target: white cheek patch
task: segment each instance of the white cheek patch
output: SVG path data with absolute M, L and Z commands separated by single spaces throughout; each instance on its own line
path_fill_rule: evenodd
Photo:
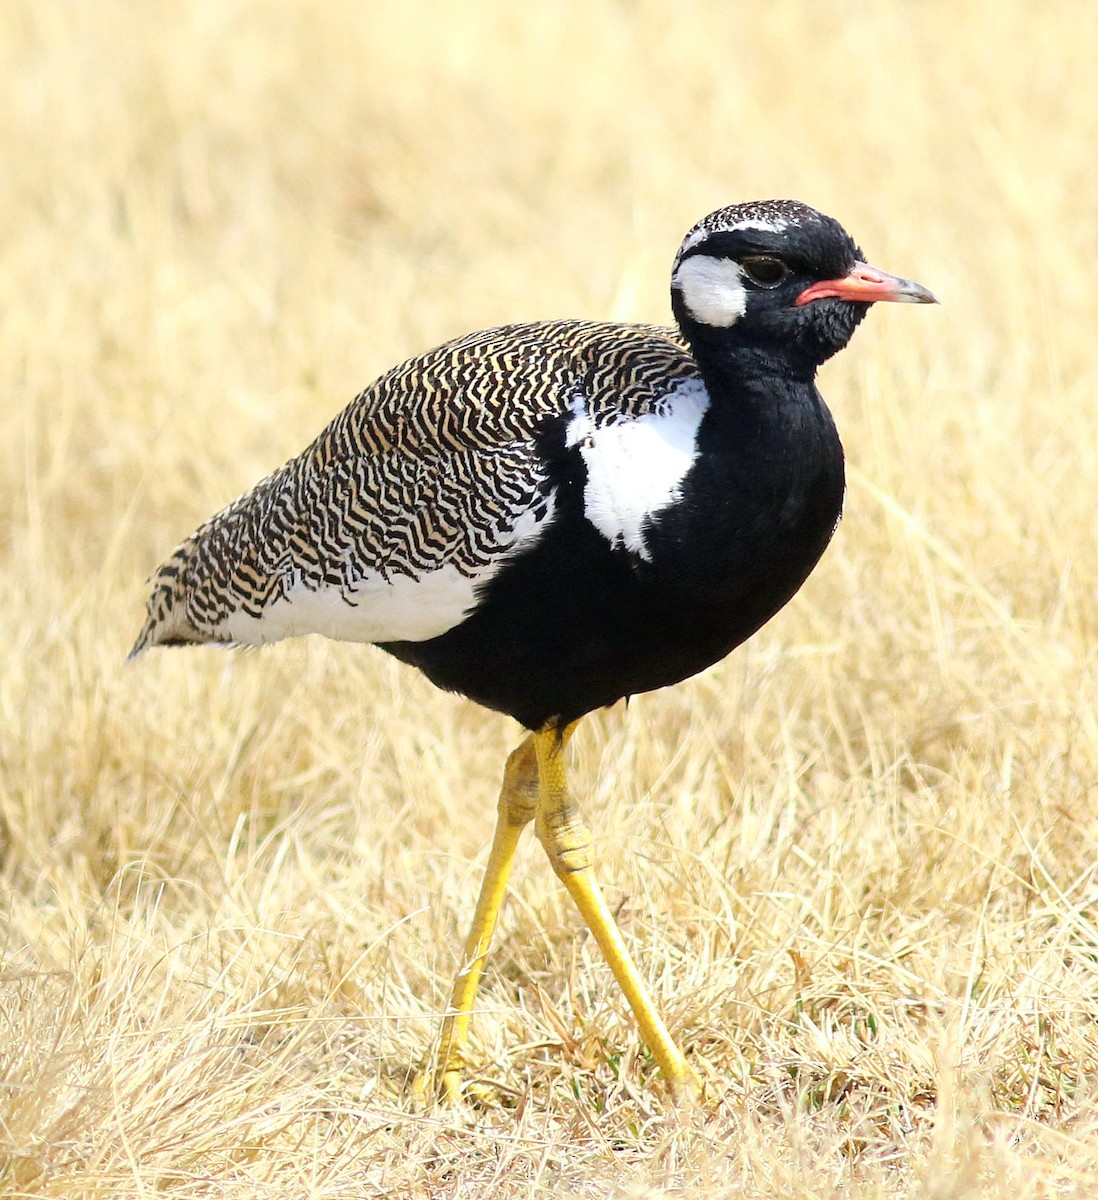
M 645 560 L 650 558 L 643 533 L 647 522 L 678 499 L 682 482 L 696 458 L 698 429 L 709 404 L 708 392 L 700 381 L 688 381 L 669 393 L 658 411 L 596 427 L 582 400 L 575 401 L 566 436 L 567 446 L 578 446 L 588 474 L 583 496 L 585 516 L 613 545 L 623 546 Z
M 680 291 L 685 306 L 694 319 L 702 324 L 719 328 L 729 328 L 745 313 L 747 298 L 739 266 L 731 259 L 698 254 L 686 259 L 678 265 L 671 284 Z

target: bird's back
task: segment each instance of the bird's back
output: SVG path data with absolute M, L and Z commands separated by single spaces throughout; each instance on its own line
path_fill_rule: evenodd
M 460 338 L 391 369 L 350 403 L 307 449 L 205 523 L 179 546 L 153 577 L 146 623 L 131 653 L 156 645 L 208 642 L 254 644 L 314 632 L 356 641 L 425 640 L 461 622 L 488 578 L 551 523 L 555 497 L 536 443 L 546 425 L 566 416 L 579 397 L 596 423 L 657 412 L 671 387 L 697 377 L 697 366 L 676 331 L 650 326 L 562 321 L 500 327 Z

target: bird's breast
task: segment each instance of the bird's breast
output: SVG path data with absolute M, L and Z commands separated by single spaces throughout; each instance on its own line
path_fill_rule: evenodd
M 785 593 L 798 587 L 827 544 L 841 513 L 844 482 L 842 449 L 831 417 L 814 388 L 759 412 L 710 392 L 700 378 L 679 382 L 648 411 L 634 415 L 600 410 L 584 397 L 575 399 L 564 427 L 565 458 L 573 469 L 555 472 L 561 508 L 597 531 L 612 555 L 631 563 L 636 576 L 656 589 L 678 592 L 704 605 L 735 602 L 784 603 Z
M 841 514 L 845 484 L 842 446 L 828 411 L 814 390 L 791 411 L 771 410 L 761 421 L 713 404 L 699 428 L 694 461 L 678 486 L 676 502 L 653 516 L 646 535 L 654 583 L 696 598 L 699 604 L 730 604 L 742 613 L 749 609 L 765 613 L 764 620 L 784 604 L 807 576 L 830 540 Z

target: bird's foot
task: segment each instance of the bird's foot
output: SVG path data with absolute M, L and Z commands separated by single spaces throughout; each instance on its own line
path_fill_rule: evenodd
M 450 1062 L 438 1062 L 433 1065 L 423 1067 L 412 1080 L 411 1091 L 419 1107 L 426 1108 L 434 1106 L 454 1107 L 469 1105 L 480 1108 L 493 1106 L 499 1104 L 501 1092 L 507 1093 L 509 1089 L 486 1080 L 466 1077 L 465 1062 L 450 1060 Z
M 684 1062 L 680 1073 L 673 1076 L 664 1076 L 665 1083 L 669 1096 L 675 1104 L 681 1107 L 689 1107 L 702 1101 L 705 1096 L 706 1088 L 702 1079 L 692 1067 Z

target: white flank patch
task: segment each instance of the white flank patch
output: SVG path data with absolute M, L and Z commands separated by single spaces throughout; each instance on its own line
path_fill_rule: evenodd
M 567 446 L 578 446 L 588 472 L 584 496 L 585 515 L 612 544 L 623 546 L 647 561 L 650 557 L 644 537 L 645 523 L 678 499 L 681 485 L 697 454 L 697 431 L 709 404 L 709 396 L 700 380 L 682 382 L 666 396 L 659 411 L 632 418 L 625 417 L 597 427 L 580 398 L 571 407 L 575 415 L 567 427 Z
M 478 604 L 478 589 L 490 580 L 509 558 L 535 540 L 554 515 L 552 501 L 540 521 L 527 512 L 514 524 L 508 541 L 473 578 L 449 564 L 417 576 L 394 575 L 387 580 L 375 572 L 363 576 L 352 590 L 331 586 L 315 588 L 296 582 L 283 598 L 270 605 L 259 619 L 238 611 L 229 617 L 224 627 L 234 642 L 256 645 L 307 634 L 319 634 L 337 640 L 359 642 L 420 641 L 439 636 L 462 622 Z
M 720 328 L 731 327 L 746 311 L 746 293 L 738 264 L 730 259 L 699 254 L 688 258 L 679 264 L 672 278 L 672 286 L 680 290 L 685 305 L 695 320 L 702 324 Z

